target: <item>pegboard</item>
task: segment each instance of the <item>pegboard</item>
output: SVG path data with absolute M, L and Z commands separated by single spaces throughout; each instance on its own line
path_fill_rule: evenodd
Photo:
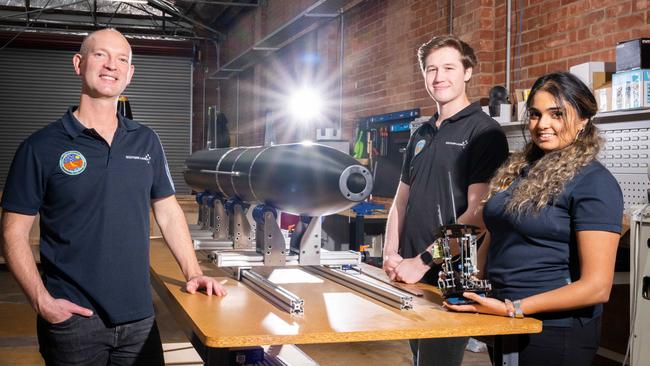
M 650 189 L 650 181 L 648 177 L 648 166 L 650 159 L 650 120 L 645 121 L 601 123 L 597 124 L 605 143 L 598 157 L 601 162 L 613 173 L 622 189 L 626 208 L 648 202 L 648 189 Z
M 626 209 L 631 206 L 648 203 L 648 189 L 650 189 L 650 181 L 648 177 L 648 169 L 650 161 L 650 110 L 618 112 L 597 115 L 596 122 L 605 143 L 598 157 L 599 161 L 615 176 L 622 190 Z M 528 134 L 524 140 L 521 124 L 508 124 L 504 128 L 511 151 L 517 151 L 523 148 L 525 142 L 529 139 Z

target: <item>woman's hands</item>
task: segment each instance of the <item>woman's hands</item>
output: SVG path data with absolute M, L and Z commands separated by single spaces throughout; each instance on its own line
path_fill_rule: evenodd
M 493 298 L 484 297 L 472 292 L 464 292 L 462 296 L 475 302 L 474 304 L 455 305 L 449 304 L 447 301 L 443 302 L 444 307 L 451 310 L 461 312 L 470 312 L 504 316 L 512 316 L 511 314 L 513 310 L 508 308 L 506 303 L 497 299 Z

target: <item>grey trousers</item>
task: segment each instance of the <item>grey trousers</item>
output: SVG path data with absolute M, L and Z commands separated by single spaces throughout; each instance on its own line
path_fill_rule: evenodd
M 454 337 L 452 338 L 415 339 L 409 340 L 413 356 L 413 366 L 461 366 L 465 348 L 470 337 Z

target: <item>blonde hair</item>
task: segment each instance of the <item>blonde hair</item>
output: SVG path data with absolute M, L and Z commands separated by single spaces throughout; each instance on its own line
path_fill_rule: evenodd
M 575 141 L 565 148 L 545 154 L 534 142 L 528 142 L 522 151 L 513 154 L 503 166 L 496 172 L 489 185 L 489 195 L 484 202 L 496 193 L 504 190 L 511 186 L 517 178 L 520 178 L 506 206 L 506 211 L 515 215 L 529 212 L 535 214 L 561 194 L 566 184 L 585 166 L 596 159 L 602 145 L 598 130 L 591 119 L 596 114 L 597 106 L 594 96 L 580 80 L 568 73 L 555 73 L 542 76 L 533 85 L 527 103 L 527 110 L 531 108 L 535 94 L 539 91 L 547 92 L 555 97 L 557 105 L 561 106 L 563 122 L 567 123 L 566 106 L 571 106 L 575 111 L 572 118 L 588 120 L 584 127 L 577 135 Z

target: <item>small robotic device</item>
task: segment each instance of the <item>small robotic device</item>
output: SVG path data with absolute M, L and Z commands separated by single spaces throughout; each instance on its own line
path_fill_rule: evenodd
M 442 226 L 438 235 L 434 249 L 443 261 L 442 264 L 442 274 L 438 280 L 438 287 L 442 290 L 443 296 L 450 304 L 461 304 L 472 303 L 472 301 L 463 297 L 463 292 L 473 292 L 483 296 L 487 296 L 491 290 L 491 285 L 488 280 L 477 278 L 478 271 L 477 264 L 477 239 L 479 231 L 478 227 L 470 225 L 460 224 L 452 224 Z M 457 256 L 452 256 L 451 245 L 459 245 L 461 253 Z
M 456 210 L 453 193 L 451 174 L 449 173 L 450 196 L 454 214 L 454 223 L 444 225 L 441 210 L 438 204 L 438 217 L 440 225 L 434 243 L 432 256 L 442 265 L 442 270 L 439 276 L 438 285 L 446 301 L 451 304 L 468 304 L 474 302 L 462 296 L 464 292 L 473 292 L 484 297 L 488 296 L 491 290 L 491 285 L 487 279 L 478 279 L 479 270 L 477 264 L 478 239 L 480 231 L 476 226 L 458 223 L 455 214 Z M 452 246 L 459 246 L 459 255 L 453 256 Z

